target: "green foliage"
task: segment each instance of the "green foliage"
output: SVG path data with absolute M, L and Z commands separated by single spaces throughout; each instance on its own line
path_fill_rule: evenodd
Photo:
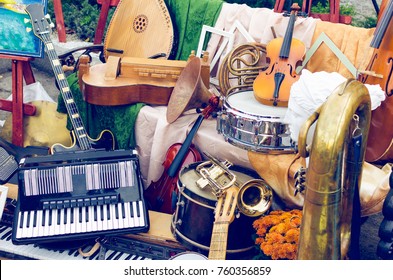
M 245 4 L 248 5 L 249 7 L 258 8 L 273 8 L 274 6 L 275 0 L 247 0 L 243 1 L 239 0 L 227 0 L 224 2 L 231 3 Z
M 311 7 L 311 12 L 314 13 L 326 14 L 330 12 L 330 5 L 328 1 L 325 5 L 321 3 L 323 2 L 318 2 L 316 5 Z M 347 3 L 348 4 L 344 4 L 340 5 L 340 14 L 343 15 L 347 15 L 352 16 L 356 14 L 354 5 Z
M 98 5 L 96 0 L 83 0 L 79 1 L 67 0 L 62 0 L 62 6 L 64 22 L 66 29 L 68 33 L 74 33 L 82 40 L 89 41 L 93 41 L 94 37 L 95 31 L 99 17 L 100 9 L 100 5 Z M 48 0 L 48 13 L 54 15 L 53 0 Z M 107 27 L 112 16 L 115 8 L 111 8 L 108 15 L 106 26 Z M 106 32 L 107 28 L 104 29 Z

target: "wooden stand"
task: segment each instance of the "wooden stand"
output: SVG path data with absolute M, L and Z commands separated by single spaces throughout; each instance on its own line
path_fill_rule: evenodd
M 35 114 L 36 110 L 34 106 L 27 104 L 23 104 L 23 77 L 25 80 L 26 84 L 30 84 L 36 82 L 31 68 L 30 61 L 34 58 L 28 57 L 23 57 L 10 55 L 6 55 L 0 54 L 0 59 L 8 59 L 12 60 L 12 101 L 0 99 L 0 109 L 7 111 L 12 112 L 12 143 L 19 146 L 23 146 L 23 116 L 27 115 L 31 116 Z
M 116 7 L 118 4 L 120 0 L 97 0 L 97 3 L 101 5 L 101 9 L 99 19 L 97 23 L 97 25 L 94 40 L 94 44 L 101 44 L 108 15 L 110 7 Z

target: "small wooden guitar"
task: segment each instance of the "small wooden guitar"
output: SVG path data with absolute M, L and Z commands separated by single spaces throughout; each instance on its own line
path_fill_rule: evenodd
M 235 186 L 232 186 L 225 191 L 221 197 L 219 197 L 215 211 L 215 219 L 212 231 L 212 235 L 211 239 L 209 252 L 208 259 L 223 260 L 227 259 L 226 258 L 227 242 L 229 226 L 234 219 L 234 215 L 237 204 L 237 197 L 239 192 L 239 188 Z
M 43 11 L 43 6 L 40 4 L 31 4 L 26 7 L 26 11 L 30 16 L 34 34 L 44 43 L 47 54 L 52 66 L 53 71 L 65 104 L 73 129 L 71 133 L 72 144 L 69 148 L 61 144 L 54 144 L 51 148 L 51 153 L 78 150 L 102 149 L 113 150 L 115 147 L 115 141 L 113 133 L 108 130 L 103 130 L 97 139 L 93 139 L 89 137 L 83 123 L 71 92 L 70 87 L 66 78 L 52 42 L 50 37 L 51 27 Z

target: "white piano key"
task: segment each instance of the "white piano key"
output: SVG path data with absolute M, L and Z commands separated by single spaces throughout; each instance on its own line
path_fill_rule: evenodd
M 22 227 L 21 229 L 21 224 L 23 228 L 22 211 L 21 213 L 20 211 L 18 214 L 18 224 L 16 228 L 17 230 L 16 234 L 16 238 L 21 238 L 23 234 L 23 229 Z
M 134 213 L 133 209 L 133 205 L 132 201 L 130 202 L 129 202 L 127 206 L 129 213 L 128 219 L 129 225 L 130 229 L 131 228 L 135 227 L 135 224 L 133 214 Z
M 87 207 L 89 220 L 87 224 L 87 232 L 96 231 L 96 223 L 94 219 L 94 208 L 93 206 L 89 206 Z
M 82 219 L 81 228 L 81 232 L 86 232 L 87 230 L 86 214 L 86 208 L 84 205 L 82 208 Z
M 44 232 L 43 236 L 49 236 L 49 232 L 50 232 L 49 228 L 50 210 L 44 210 L 44 217 L 43 215 L 44 223 Z
M 103 224 L 103 230 L 107 230 L 109 227 L 108 228 L 109 221 L 107 217 L 108 217 L 108 214 L 107 205 L 103 205 L 102 209 L 103 217 L 102 226 Z
M 73 234 L 77 232 L 78 218 L 79 212 L 78 208 L 74 208 L 76 207 L 72 208 L 71 213 L 72 217 L 73 217 L 70 227 L 70 233 Z
M 64 229 L 64 233 L 66 234 L 69 234 L 71 231 L 71 208 L 67 208 L 66 210 L 65 208 L 66 218 Z
M 139 218 L 137 214 L 138 213 L 137 208 L 138 207 L 140 206 L 136 203 L 138 202 L 132 202 L 133 209 L 134 219 L 133 218 L 134 222 L 134 226 L 137 227 L 141 226 L 139 224 Z
M 129 218 L 130 216 L 129 203 L 125 203 L 127 202 L 123 203 L 125 211 L 125 218 L 123 220 L 124 228 L 128 228 L 130 227 Z
M 75 215 L 75 221 L 76 225 L 75 230 L 76 233 L 81 233 L 82 231 L 82 221 L 83 217 L 81 213 L 82 209 L 80 208 L 76 208 L 74 209 Z
M 49 227 L 49 236 L 51 236 L 55 235 L 55 229 L 57 222 L 57 209 L 51 209 L 53 210 L 49 210 L 51 214 L 50 216 L 51 220 L 51 225 Z
M 145 222 L 144 211 L 143 202 L 141 201 L 139 201 L 139 207 L 140 213 L 139 222 L 139 226 L 141 227 L 145 226 Z
M 119 227 L 118 219 L 116 217 L 116 211 L 115 206 L 114 204 L 110 204 L 110 208 L 111 218 L 113 229 L 118 229 Z
M 27 216 L 28 218 L 26 224 L 26 233 L 25 237 L 27 238 L 31 238 L 33 235 L 33 225 L 34 215 L 34 211 L 28 211 L 28 215 Z
M 103 229 L 103 222 L 101 216 L 102 218 L 103 213 L 101 211 L 101 205 L 98 205 L 97 208 L 97 229 L 98 231 L 102 231 Z
M 37 210 L 37 218 L 36 227 L 34 228 L 33 235 L 36 236 L 43 236 L 44 229 L 43 228 L 42 223 L 42 219 L 43 211 L 41 210 Z
M 66 229 L 64 228 L 66 228 L 65 223 L 65 213 L 67 209 L 64 208 L 59 210 L 60 212 L 60 224 L 58 228 L 59 228 L 59 233 L 58 231 L 57 235 L 61 234 L 59 235 L 65 234 Z

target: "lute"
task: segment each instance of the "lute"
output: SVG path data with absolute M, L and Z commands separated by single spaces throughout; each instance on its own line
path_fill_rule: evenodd
M 208 259 L 221 260 L 225 260 L 226 258 L 227 245 L 228 233 L 230 223 L 234 220 L 234 216 L 237 205 L 237 198 L 239 191 L 238 187 L 234 186 L 231 186 L 223 192 L 223 193 L 218 199 L 217 204 L 215 210 L 215 220 L 213 226 L 208 257 Z
M 70 147 L 67 147 L 62 144 L 53 144 L 50 149 L 51 153 L 60 152 L 79 150 L 102 149 L 111 150 L 115 149 L 115 141 L 113 133 L 108 130 L 103 130 L 97 139 L 92 139 L 88 134 L 86 130 L 74 99 L 67 80 L 50 37 L 51 31 L 51 26 L 47 18 L 44 14 L 43 7 L 41 4 L 31 4 L 26 7 L 26 11 L 30 16 L 34 34 L 44 43 L 46 52 L 50 62 L 67 110 L 68 115 L 73 128 L 71 132 L 72 143 Z

